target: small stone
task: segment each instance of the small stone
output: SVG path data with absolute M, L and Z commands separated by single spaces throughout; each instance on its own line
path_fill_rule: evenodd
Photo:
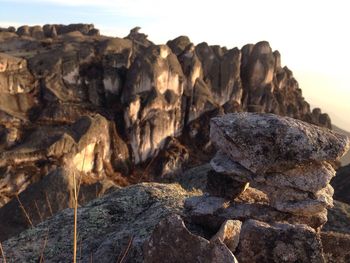
M 218 239 L 225 244 L 230 249 L 232 253 L 234 253 L 237 247 L 239 242 L 240 232 L 242 224 L 242 222 L 238 220 L 226 220 L 221 226 L 218 232 L 211 238 L 211 242 L 217 239 Z

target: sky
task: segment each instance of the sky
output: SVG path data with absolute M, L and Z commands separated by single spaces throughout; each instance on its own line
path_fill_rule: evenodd
M 218 44 L 229 48 L 236 47 L 240 48 L 247 43 L 255 43 L 262 40 L 268 41 L 273 49 L 280 51 L 283 64 L 293 71 L 305 98 L 314 107 L 319 107 L 325 112 L 329 113 L 334 124 L 350 132 L 350 51 L 350 37 L 349 32 L 350 18 L 347 0 L 218 0 L 214 1 L 204 0 L 86 0 L 0 0 L 0 26 L 39 25 L 50 23 L 92 23 L 105 35 L 124 37 L 134 26 L 141 26 L 141 32 L 148 34 L 151 41 L 161 44 L 180 35 L 188 35 L 193 43 L 207 42 L 211 44 Z

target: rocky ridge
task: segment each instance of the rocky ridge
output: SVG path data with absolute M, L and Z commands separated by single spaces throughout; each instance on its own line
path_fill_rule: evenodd
M 53 25 L 0 29 L 0 222 L 6 222 L 0 232 L 0 241 L 31 226 L 21 211 L 20 201 L 29 212 L 34 225 L 64 208 L 72 206 L 71 179 L 73 172 L 81 179 L 80 203 L 84 204 L 111 189 L 143 181 L 167 181 L 187 167 L 207 162 L 216 152 L 209 139 L 209 119 L 225 113 L 245 111 L 268 112 L 288 116 L 326 127 L 331 127 L 330 118 L 318 109 L 311 110 L 290 70 L 282 66 L 279 51 L 273 51 L 266 41 L 231 49 L 202 43 L 195 45 L 184 35 L 169 41 L 164 45 L 155 45 L 135 27 L 126 38 L 101 36 L 93 25 L 75 24 L 71 25 Z M 16 221 L 5 219 L 9 211 L 16 211 Z M 50 189 L 56 189 L 55 194 L 49 196 Z M 54 187 L 58 181 L 62 187 Z
M 237 113 L 214 118 L 211 123 L 211 137 L 214 143 L 221 151 L 213 159 L 210 166 L 184 175 L 183 187 L 178 184 L 167 184 L 145 183 L 131 186 L 115 191 L 80 208 L 78 214 L 80 245 L 80 260 L 104 262 L 119 261 L 122 256 L 125 262 L 158 262 L 167 258 L 168 262 L 247 262 L 347 262 L 349 255 L 347 249 L 350 239 L 349 234 L 330 232 L 321 232 L 321 227 L 326 221 L 327 208 L 332 207 L 332 193 L 316 193 L 326 187 L 335 171 L 326 162 L 341 157 L 350 147 L 349 138 L 328 130 L 293 119 L 270 114 L 244 113 Z M 3 246 L 6 256 L 16 261 L 35 262 L 43 259 L 56 262 L 72 258 L 71 235 L 73 213 L 72 209 L 67 209 L 50 219 L 4 242 Z M 238 151 L 257 151 L 248 158 L 254 159 L 259 154 L 260 148 L 272 139 L 279 143 L 274 144 L 280 149 L 282 167 L 276 165 L 273 158 L 266 166 L 260 166 L 259 160 L 255 163 L 248 162 L 247 157 L 235 162 L 231 156 Z M 283 157 L 288 148 L 280 147 L 287 143 L 299 146 L 302 161 L 295 155 L 296 159 Z M 262 138 L 244 129 L 244 125 L 256 125 L 263 124 L 260 128 Z M 233 145 L 236 140 L 220 144 L 218 134 L 232 138 L 238 136 L 242 139 L 239 144 Z M 324 143 L 323 147 L 313 148 L 312 139 L 317 135 Z M 271 131 L 284 130 L 283 121 L 288 121 L 293 125 L 284 132 L 272 135 Z M 299 199 L 299 191 L 310 192 L 306 199 Z M 313 180 L 314 184 L 299 184 L 308 176 Z M 277 189 L 282 205 L 278 205 L 274 196 Z M 242 138 L 249 139 L 251 145 L 247 148 Z M 247 167 L 263 167 L 254 172 Z M 328 229 L 339 229 L 337 225 L 328 225 Z M 331 210 L 332 219 L 340 213 Z M 269 185 L 275 186 L 274 191 L 270 191 Z M 269 180 L 269 175 L 279 180 Z M 333 242 L 338 242 L 338 247 L 334 248 Z M 303 151 L 311 146 L 312 151 Z M 274 155 L 273 150 L 266 158 Z M 285 161 L 290 161 L 290 165 L 285 165 Z M 233 127 L 241 132 L 235 133 Z M 321 175 L 318 181 L 315 175 Z M 291 133 L 299 136 L 290 137 Z

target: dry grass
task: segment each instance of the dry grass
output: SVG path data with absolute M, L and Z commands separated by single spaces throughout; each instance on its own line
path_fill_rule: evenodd
M 73 176 L 73 184 L 74 202 L 74 228 L 73 245 L 73 263 L 76 263 L 77 251 L 77 213 L 78 203 L 77 190 L 76 175 L 74 171 Z
M 44 190 L 46 202 L 50 212 L 50 214 L 51 218 L 53 216 L 53 212 L 50 201 L 49 200 L 46 190 L 45 192 Z
M 35 199 L 34 201 L 35 207 L 36 207 L 37 213 L 40 219 L 40 222 L 43 222 L 43 218 L 37 203 Z
M 118 257 L 117 262 L 118 263 L 123 263 L 127 256 L 129 251 L 130 251 L 131 246 L 134 238 L 135 237 L 131 236 L 128 242 L 128 244 L 123 254 L 122 255 L 122 251 Z
M 77 183 L 76 174 L 77 173 L 73 172 L 73 191 L 74 205 L 73 203 L 74 209 L 74 227 L 73 246 L 73 263 L 76 263 L 77 261 L 77 240 L 78 236 L 77 227 L 78 220 L 77 215 L 78 205 L 78 201 L 81 183 L 82 181 L 82 176 L 80 176 L 79 181 L 79 183 Z M 82 166 L 81 171 L 85 170 L 84 169 L 86 154 L 86 149 L 84 149 L 84 152 Z
M 26 218 L 26 219 L 31 227 L 33 227 L 33 224 L 28 213 L 27 212 L 19 198 L 20 197 L 16 194 L 15 196 L 23 213 Z
M 40 256 L 39 263 L 43 263 L 44 261 L 44 253 L 48 240 L 49 230 L 48 230 L 46 235 L 44 241 L 42 248 L 42 250 L 40 254 Z
M 2 246 L 1 241 L 0 244 L 0 250 L 3 260 L 4 263 L 8 262 L 6 260 L 6 259 Z

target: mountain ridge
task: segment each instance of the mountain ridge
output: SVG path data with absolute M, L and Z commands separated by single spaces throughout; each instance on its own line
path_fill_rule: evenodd
M 166 45 L 156 45 L 135 27 L 126 38 L 101 36 L 92 24 L 75 24 L 71 25 L 51 25 L 0 29 L 0 184 L 4 186 L 0 191 L 0 217 L 8 216 L 7 210 L 19 213 L 17 222 L 7 222 L 19 231 L 29 227 L 26 218 L 22 217 L 16 196 L 31 210 L 34 225 L 43 219 L 36 213 L 35 200 L 41 200 L 41 215 L 45 218 L 71 205 L 72 195 L 71 188 L 73 171 L 81 179 L 81 189 L 79 202 L 83 204 L 118 187 L 145 181 L 169 182 L 187 169 L 208 162 L 216 151 L 209 139 L 210 118 L 229 113 L 244 111 L 274 114 L 291 117 L 324 127 L 331 128 L 331 119 L 317 107 L 311 111 L 291 70 L 281 64 L 281 54 L 277 51 L 273 51 L 268 42 L 264 41 L 230 49 L 214 45 L 210 46 L 205 42 L 195 45 L 184 35 L 168 41 Z M 45 198 L 57 204 L 51 212 Z M 48 191 L 48 195 L 38 189 Z

